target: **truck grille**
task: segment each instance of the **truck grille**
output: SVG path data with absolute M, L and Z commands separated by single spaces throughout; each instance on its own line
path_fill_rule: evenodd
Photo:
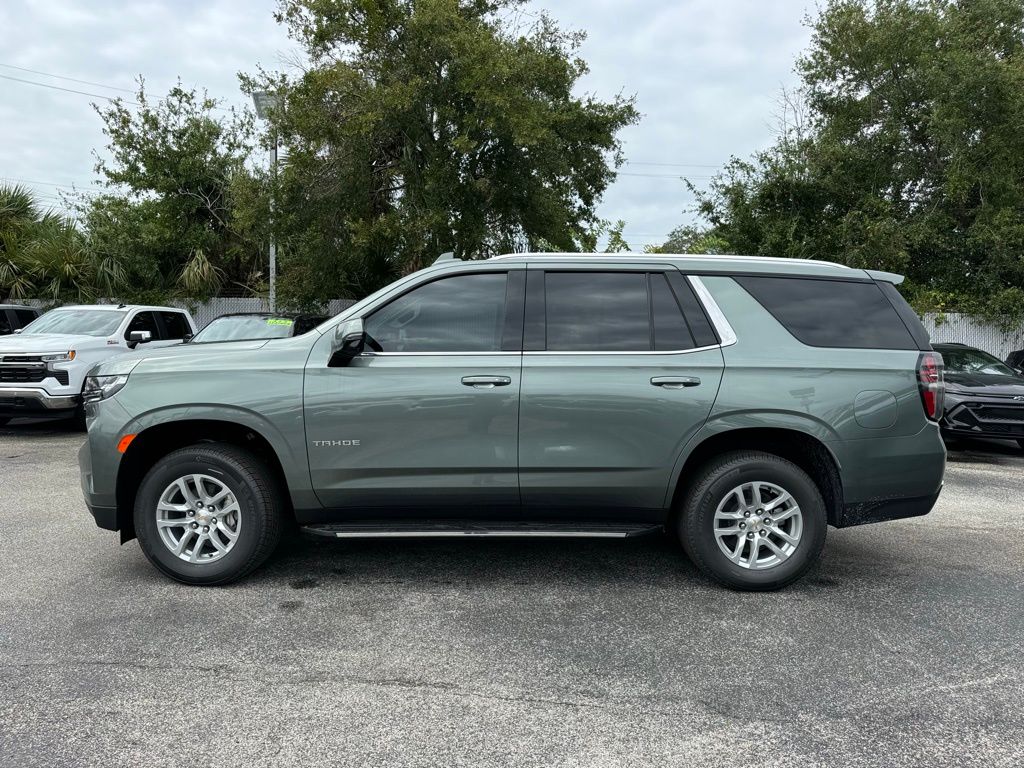
M 69 376 L 67 371 L 50 371 L 40 367 L 23 367 L 4 365 L 0 367 L 0 383 L 38 383 L 47 378 L 53 378 L 66 387 L 69 382 Z

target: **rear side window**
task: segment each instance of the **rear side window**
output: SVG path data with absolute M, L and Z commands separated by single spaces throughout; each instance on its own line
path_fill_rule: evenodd
M 527 290 L 525 349 L 561 352 L 618 352 L 681 351 L 719 343 L 684 277 L 679 272 L 613 271 L 553 271 L 532 272 Z
M 191 331 L 183 313 L 175 312 L 162 312 L 161 316 L 164 326 L 165 334 L 164 338 L 171 340 L 180 340 Z
M 804 344 L 820 347 L 884 349 L 918 349 L 917 344 L 891 303 L 874 282 L 860 282 L 782 277 L 733 276 L 735 280 L 746 290 L 795 337 Z
M 546 349 L 550 351 L 649 351 L 651 347 L 651 324 L 646 272 L 548 272 L 545 277 L 546 303 Z

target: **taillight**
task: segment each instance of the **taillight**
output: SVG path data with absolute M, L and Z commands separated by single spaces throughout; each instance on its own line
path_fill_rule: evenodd
M 944 393 L 943 362 L 941 355 L 932 351 L 921 353 L 918 363 L 918 379 L 923 408 L 928 419 L 938 421 L 942 415 Z

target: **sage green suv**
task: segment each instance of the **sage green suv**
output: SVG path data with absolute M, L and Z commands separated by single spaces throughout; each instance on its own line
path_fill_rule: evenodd
M 667 531 L 706 574 L 733 588 L 776 589 L 802 576 L 820 557 L 828 525 L 842 527 L 928 513 L 942 486 L 945 454 L 936 419 L 942 412 L 942 365 L 917 317 L 894 289 L 901 277 L 823 262 L 745 257 L 519 254 L 478 261 L 445 260 L 390 285 L 302 336 L 182 346 L 115 358 L 92 369 L 85 390 L 89 434 L 79 456 L 85 499 L 98 525 L 139 541 L 148 559 L 169 577 L 192 584 L 223 584 L 249 573 L 268 558 L 288 524 L 329 537 L 587 536 L 620 537 Z

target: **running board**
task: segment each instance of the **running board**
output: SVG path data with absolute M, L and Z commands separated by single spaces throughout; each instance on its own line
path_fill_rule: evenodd
M 663 525 L 646 523 L 642 524 L 494 522 L 374 521 L 331 524 L 304 525 L 303 530 L 312 534 L 336 538 L 437 538 L 478 537 L 527 537 L 626 538 L 662 532 Z

